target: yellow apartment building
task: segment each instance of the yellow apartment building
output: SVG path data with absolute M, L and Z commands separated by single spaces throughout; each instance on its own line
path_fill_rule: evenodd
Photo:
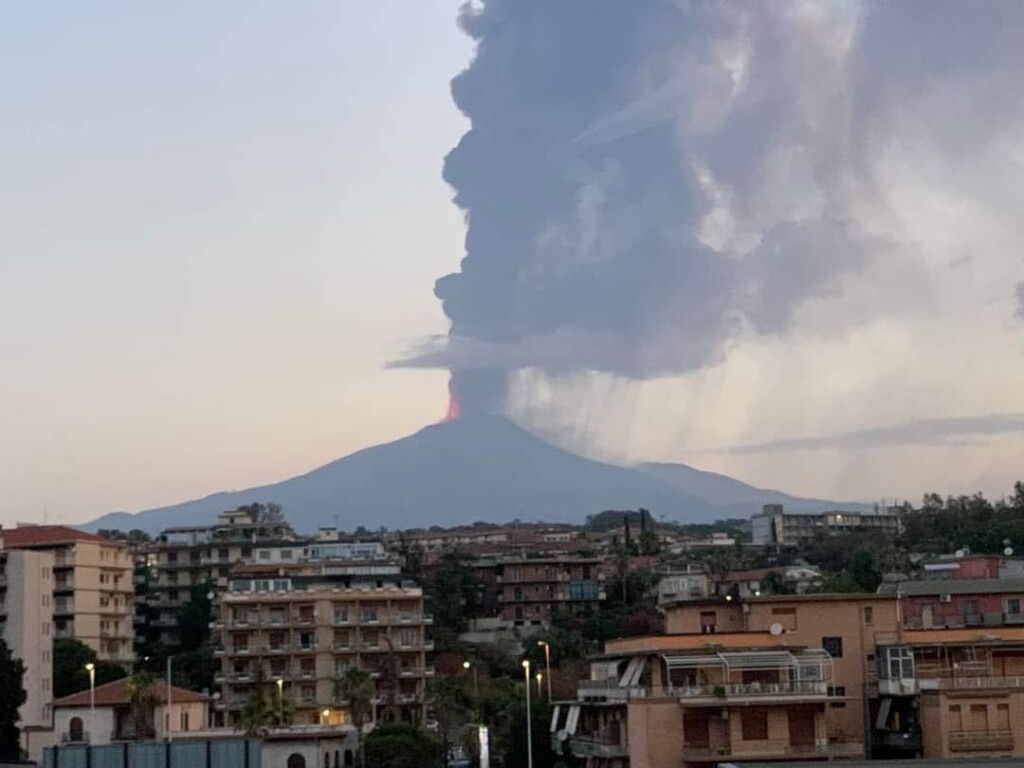
M 421 722 L 427 681 L 434 675 L 426 656 L 434 648 L 425 633 L 433 618 L 425 614 L 422 589 L 402 581 L 398 565 L 334 562 L 240 567 L 232 573 L 229 590 L 220 596 L 215 630 L 220 670 L 215 679 L 222 694 L 215 706 L 225 725 L 236 725 L 245 704 L 260 693 L 261 686 L 292 702 L 295 725 L 338 724 L 347 721 L 346 703 L 339 695 L 335 684 L 350 666 L 369 671 L 377 689 L 373 702 L 373 719 Z
M 54 637 L 75 638 L 94 650 L 100 660 L 129 664 L 133 662 L 133 637 L 134 593 L 132 560 L 127 544 L 63 526 L 40 525 L 36 526 L 24 525 L 1 531 L 5 549 L 49 553 L 52 557 L 52 608 Z

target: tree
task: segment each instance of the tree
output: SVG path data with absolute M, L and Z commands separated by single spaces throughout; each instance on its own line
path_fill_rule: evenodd
M 365 765 L 363 729 L 372 711 L 372 702 L 375 692 L 375 687 L 373 681 L 368 672 L 358 667 L 349 667 L 336 683 L 336 699 L 345 702 L 352 723 L 359 735 L 359 766 Z
M 21 758 L 20 741 L 20 732 L 17 726 L 20 707 L 26 703 L 27 695 L 23 683 L 25 668 L 23 662 L 15 657 L 5 641 L 0 638 L 0 760 L 14 762 Z
M 437 768 L 445 764 L 445 756 L 442 746 L 422 730 L 410 725 L 401 723 L 391 723 L 377 727 L 365 740 L 360 739 L 361 746 L 365 753 L 365 768 Z
M 155 678 L 150 672 L 142 671 L 131 676 L 128 683 L 129 697 L 133 721 L 135 738 L 139 740 L 147 740 L 155 738 L 155 712 L 158 703 L 155 688 Z
M 257 677 L 254 694 L 242 708 L 239 725 L 244 732 L 247 738 L 258 738 L 264 736 L 272 728 L 280 728 L 290 726 L 294 718 L 294 706 L 291 700 L 284 698 L 276 684 L 265 684 L 261 673 Z
M 427 689 L 427 702 L 438 726 L 444 753 L 448 753 L 451 744 L 457 743 L 459 734 L 468 720 L 468 700 L 463 679 L 441 675 L 429 683 Z
M 70 638 L 54 639 L 52 660 L 53 668 L 53 690 L 55 698 L 59 698 L 88 689 L 91 685 L 86 665 L 92 662 L 95 666 L 95 684 L 99 686 L 128 676 L 127 671 L 119 665 L 111 662 L 97 660 L 96 652 L 80 641 Z

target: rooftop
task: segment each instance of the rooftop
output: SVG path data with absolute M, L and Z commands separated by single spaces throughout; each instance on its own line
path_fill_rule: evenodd
M 126 546 L 125 542 L 119 542 L 69 527 L 58 525 L 21 525 L 12 529 L 0 529 L 0 537 L 5 548 L 17 548 L 65 544 L 69 544 L 81 541 L 91 541 L 107 543 L 118 546 Z
M 932 645 L 993 643 L 1016 642 L 1024 642 L 1024 627 L 987 627 L 983 629 L 975 628 L 904 631 L 901 642 L 916 645 Z
M 95 705 L 100 706 L 130 705 L 131 701 L 131 678 L 124 678 L 95 687 Z M 53 707 L 89 707 L 91 702 L 89 689 L 53 701 Z M 191 703 L 207 701 L 208 697 L 204 694 L 173 686 L 171 686 L 171 703 Z M 162 681 L 156 680 L 153 684 L 153 689 L 158 705 L 166 704 L 167 685 Z
M 684 650 L 703 650 L 712 651 L 724 649 L 731 649 L 792 648 L 788 643 L 785 635 L 773 635 L 768 632 L 741 632 L 708 634 L 692 633 L 649 636 L 609 641 L 605 642 L 605 656 L 611 656 L 647 652 L 656 653 Z
M 903 597 L 944 595 L 942 594 L 959 595 L 992 594 L 999 593 L 1024 593 L 1024 578 L 1004 578 L 1002 579 L 957 579 L 904 581 L 896 583 L 884 583 L 879 586 L 879 595 L 895 596 L 898 590 Z

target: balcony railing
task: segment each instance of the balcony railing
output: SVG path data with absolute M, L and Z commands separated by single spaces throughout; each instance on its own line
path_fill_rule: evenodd
M 629 753 L 629 746 L 619 740 L 594 735 L 592 736 L 578 735 L 571 738 L 571 751 L 574 756 L 583 758 L 590 757 L 615 758 L 626 757 Z
M 988 730 L 984 731 L 954 731 L 950 733 L 950 750 L 955 752 L 966 751 L 970 752 L 979 751 L 1012 750 L 1014 746 L 1014 739 L 1012 730 Z
M 735 745 L 726 743 L 714 746 L 683 746 L 682 753 L 683 759 L 689 761 L 713 761 L 723 759 L 775 759 L 849 758 L 862 757 L 864 753 L 863 743 L 857 742 L 845 742 L 825 744 L 794 745 L 779 741 L 767 741 L 760 743 L 747 741 Z
M 703 700 L 714 704 L 746 699 L 769 700 L 773 698 L 827 699 L 827 684 L 823 681 L 797 681 L 778 683 L 734 683 L 711 685 L 649 687 L 631 686 L 627 687 L 619 686 L 617 678 L 600 681 L 581 681 L 578 685 L 579 697 L 584 699 L 603 698 L 618 700 L 665 697 L 678 698 L 688 703 L 696 703 Z
M 1009 689 L 1024 688 L 1024 677 L 1018 676 L 995 677 L 989 676 L 976 676 L 972 677 L 956 677 L 922 678 L 917 681 L 921 690 L 960 690 Z

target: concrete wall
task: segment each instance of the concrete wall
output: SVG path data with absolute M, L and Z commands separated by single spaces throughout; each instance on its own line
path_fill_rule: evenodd
M 682 756 L 683 710 L 677 699 L 668 699 L 662 702 L 646 701 L 630 702 L 628 706 L 627 722 L 628 728 L 627 737 L 630 748 L 630 765 L 648 768 L 682 768 L 684 764 Z
M 56 707 L 53 717 L 55 739 L 59 742 L 71 737 L 71 720 L 76 717 L 81 719 L 85 738 L 95 745 L 110 743 L 116 727 L 115 713 L 112 707 L 96 707 L 94 721 L 91 717 L 90 707 Z

